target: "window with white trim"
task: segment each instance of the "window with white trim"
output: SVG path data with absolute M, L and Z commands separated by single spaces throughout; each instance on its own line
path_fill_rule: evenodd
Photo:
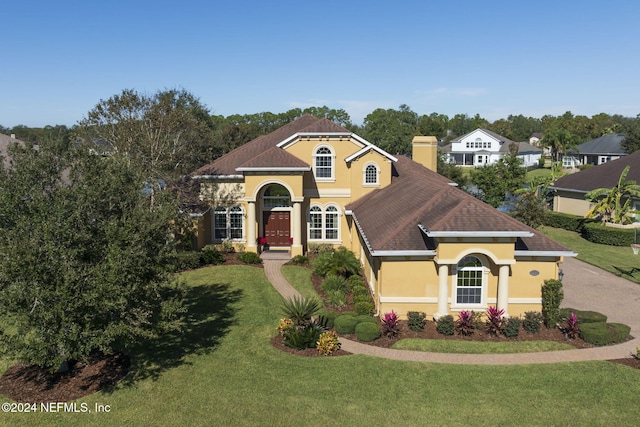
M 230 207 L 224 206 L 219 206 L 214 209 L 213 220 L 213 238 L 215 241 L 228 240 L 242 240 L 244 237 L 244 212 L 241 206 L 235 205 Z
M 461 305 L 478 305 L 482 303 L 482 298 L 484 274 L 484 269 L 481 261 L 474 256 L 465 256 L 457 265 L 457 274 L 455 292 L 456 304 Z
M 310 240 L 339 240 L 339 211 L 336 206 L 330 205 L 323 210 L 320 206 L 314 205 L 309 210 L 309 221 L 308 225 L 309 237 Z
M 378 168 L 375 164 L 369 163 L 371 164 L 367 164 L 364 170 L 364 184 L 367 185 L 377 185 L 378 183 Z
M 309 238 L 312 240 L 322 240 L 322 209 L 318 206 L 313 206 L 310 208 L 309 219 Z
M 333 153 L 329 147 L 324 146 L 317 149 L 314 156 L 314 163 L 315 167 L 314 171 L 316 179 L 331 179 L 334 177 L 333 170 Z

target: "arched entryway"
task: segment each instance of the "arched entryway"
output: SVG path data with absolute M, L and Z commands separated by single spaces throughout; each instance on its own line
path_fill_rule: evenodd
M 262 223 L 261 225 L 263 244 L 279 247 L 284 246 L 291 246 L 292 242 L 291 212 L 292 208 L 291 196 L 287 188 L 280 184 L 274 183 L 265 187 L 262 197 Z

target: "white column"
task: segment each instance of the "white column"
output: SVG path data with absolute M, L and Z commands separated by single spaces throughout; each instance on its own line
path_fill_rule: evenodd
M 302 223 L 301 206 L 301 202 L 293 202 L 293 217 L 292 234 L 293 240 L 291 250 L 291 256 L 302 255 L 301 234 Z
M 255 201 L 248 201 L 247 220 L 246 226 L 247 230 L 247 251 L 257 252 L 256 224 L 256 205 Z
M 438 266 L 438 311 L 434 314 L 434 318 L 437 319 L 448 314 L 448 288 L 449 266 L 446 264 L 442 264 Z
M 498 290 L 497 303 L 497 309 L 504 309 L 504 317 L 508 317 L 508 308 L 509 286 L 509 265 L 500 265 L 499 270 Z

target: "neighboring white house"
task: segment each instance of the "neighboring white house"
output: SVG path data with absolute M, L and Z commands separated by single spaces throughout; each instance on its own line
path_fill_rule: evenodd
M 471 166 L 475 167 L 489 165 L 495 163 L 503 156 L 508 153 L 511 145 L 517 146 L 517 156 L 523 160 L 523 166 L 533 166 L 537 165 L 542 154 L 541 150 L 527 142 L 516 142 L 485 129 L 477 129 L 461 137 L 451 141 L 452 142 L 442 148 L 447 155 L 449 162 L 462 166 Z

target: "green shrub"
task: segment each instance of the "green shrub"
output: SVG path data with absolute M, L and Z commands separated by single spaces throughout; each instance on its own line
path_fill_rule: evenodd
M 351 315 L 346 315 L 342 315 L 337 317 L 334 321 L 334 328 L 337 333 L 342 334 L 351 334 L 355 332 L 355 328 L 358 323 L 360 323 L 357 318 Z
M 294 327 L 289 329 L 284 336 L 283 343 L 288 346 L 297 349 L 315 348 L 320 337 L 320 335 L 324 332 L 323 328 L 316 324 L 311 323 L 305 326 Z
M 357 315 L 370 315 L 372 314 L 374 309 L 373 304 L 369 301 L 359 301 L 354 304 L 354 308 Z
M 518 336 L 521 324 L 521 319 L 517 317 L 511 317 L 504 320 L 503 323 L 502 333 L 509 338 L 513 338 Z
M 455 325 L 454 319 L 452 315 L 446 315 L 441 317 L 436 320 L 436 329 L 438 333 L 445 335 L 454 335 Z
M 184 252 L 177 252 L 167 260 L 167 266 L 166 264 L 167 271 L 173 272 L 189 270 L 194 269 L 200 267 L 201 263 L 201 255 L 199 252 L 189 251 Z
M 355 333 L 359 341 L 369 342 L 374 340 L 380 337 L 381 333 L 380 329 L 377 323 L 363 322 L 357 324 L 355 328 Z
M 225 240 L 218 244 L 214 245 L 211 245 L 217 250 L 222 253 L 231 253 L 235 252 L 235 249 L 232 242 L 228 240 Z
M 628 246 L 634 243 L 634 229 L 626 228 L 620 228 L 604 226 L 598 223 L 587 223 L 584 227 L 582 235 L 585 239 L 591 242 L 601 244 L 613 246 Z
M 306 299 L 295 295 L 293 298 L 286 299 L 283 303 L 282 307 L 282 311 L 286 318 L 290 319 L 294 324 L 296 326 L 306 325 L 310 323 L 313 316 L 319 311 L 321 304 L 315 299 Z
M 364 278 L 363 280 L 362 276 L 356 274 L 351 276 L 347 279 L 347 285 L 349 289 L 353 289 L 357 287 L 362 287 L 366 290 Z
M 354 316 L 355 318 L 356 314 L 355 311 L 343 311 L 345 312 L 341 312 L 340 315 L 350 316 Z
M 333 245 L 325 243 L 309 243 L 308 246 L 308 253 L 313 254 L 330 253 L 335 251 Z
M 254 252 L 242 252 L 237 254 L 237 258 L 241 261 L 246 264 L 258 264 L 262 263 L 262 260 L 258 254 Z
M 354 297 L 359 296 L 364 296 L 368 298 L 369 298 L 369 292 L 366 286 L 362 285 L 354 285 L 356 286 L 352 286 L 352 290 L 351 290 Z M 351 276 L 354 277 L 358 277 L 356 276 Z
M 364 322 L 375 323 L 377 324 L 377 319 L 374 317 L 370 315 L 358 315 L 353 317 L 360 323 Z
M 530 312 L 525 312 L 525 316 L 522 322 L 523 328 L 526 331 L 530 333 L 539 333 L 541 325 L 543 321 L 542 313 L 533 311 L 528 311 Z
M 426 313 L 422 312 L 412 311 L 407 312 L 408 322 L 408 326 L 410 330 L 418 332 L 424 330 L 425 325 L 426 321 Z
M 338 275 L 346 278 L 352 275 L 358 274 L 360 270 L 360 264 L 353 252 L 343 248 L 332 253 L 320 253 L 313 263 L 314 272 L 320 276 L 325 277 L 330 274 Z
M 302 265 L 307 264 L 309 263 L 309 259 L 305 256 L 301 255 L 295 255 L 291 260 L 292 263 L 295 264 Z
M 582 233 L 585 223 L 591 222 L 594 220 L 586 219 L 581 216 L 567 214 L 548 210 L 545 213 L 543 221 L 545 225 L 556 228 L 559 228 L 580 233 Z
M 346 281 L 344 277 L 332 274 L 328 274 L 321 284 L 322 289 L 326 293 L 330 291 L 338 290 L 344 294 L 347 290 Z
M 334 324 L 335 318 L 337 318 L 340 314 L 334 311 L 324 309 L 318 313 L 319 323 L 323 325 L 324 327 L 329 328 L 333 328 Z
M 202 259 L 202 263 L 206 265 L 218 265 L 224 263 L 225 261 L 224 255 L 219 251 L 218 251 L 214 245 L 208 245 L 203 247 L 201 253 Z
M 332 306 L 339 308 L 347 305 L 347 299 L 344 291 L 337 289 L 332 289 L 325 292 L 327 299 L 327 303 Z
M 571 308 L 561 308 L 560 311 L 560 318 L 564 319 L 568 318 L 573 311 L 576 315 L 578 320 L 581 324 L 588 323 L 606 323 L 607 319 L 607 316 L 601 313 L 593 311 L 588 311 L 578 310 Z
M 630 331 L 630 327 L 626 325 L 618 323 L 586 323 L 581 326 L 580 333 L 580 337 L 585 341 L 594 345 L 601 346 L 624 341 L 628 338 Z
M 562 282 L 554 279 L 544 280 L 544 284 L 542 287 L 542 312 L 544 323 L 547 328 L 555 328 L 557 323 L 561 320 L 559 308 L 563 298 Z
M 361 302 L 371 303 L 371 300 L 369 296 L 367 295 L 358 295 L 353 297 L 353 301 L 354 305 Z

